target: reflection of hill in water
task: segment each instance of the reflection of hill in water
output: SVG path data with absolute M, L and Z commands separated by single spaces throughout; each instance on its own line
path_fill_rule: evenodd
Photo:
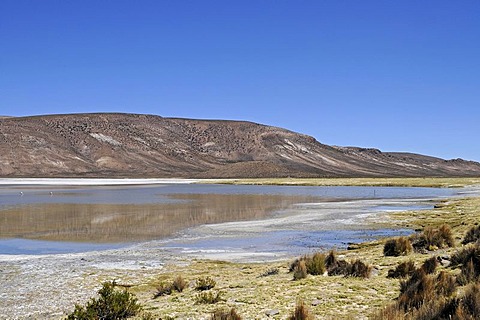
M 233 221 L 262 219 L 274 211 L 284 209 L 295 203 L 312 201 L 312 196 L 258 195 L 179 194 L 171 197 L 175 199 L 184 200 L 180 203 L 146 204 L 39 204 L 9 208 L 0 211 L 0 235 L 4 238 L 20 238 L 65 241 L 100 242 L 125 242 L 149 240 L 167 237 L 180 230 L 197 225 Z

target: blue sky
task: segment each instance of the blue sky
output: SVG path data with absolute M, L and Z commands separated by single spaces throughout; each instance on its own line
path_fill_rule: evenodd
M 263 0 L 247 1 L 197 1 L 45 0 L 39 1 L 1 0 L 0 8 L 0 114 L 16 116 L 40 114 L 92 112 L 117 112 L 144 113 L 176 117 L 245 120 L 282 127 L 314 136 L 319 141 L 327 144 L 375 147 L 385 151 L 409 151 L 447 158 L 463 158 L 480 162 L 480 1 L 300 1 Z

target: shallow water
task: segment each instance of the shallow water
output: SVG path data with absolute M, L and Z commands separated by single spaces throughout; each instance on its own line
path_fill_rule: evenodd
M 338 225 L 362 222 L 362 217 L 381 211 L 430 208 L 431 204 L 423 202 L 424 200 L 455 195 L 459 191 L 454 189 L 375 187 L 334 187 L 250 186 L 172 184 L 143 186 L 93 186 L 89 187 L 47 186 L 0 186 L 0 254 L 30 254 L 72 252 L 107 249 L 142 241 L 188 237 L 191 230 L 199 240 L 196 245 L 191 241 L 194 247 L 203 243 L 206 248 L 219 247 L 220 242 L 205 239 L 213 235 L 208 232 L 222 232 L 233 237 L 223 246 L 233 246 L 257 241 L 276 251 L 274 238 L 285 239 L 291 237 L 296 239 L 309 238 L 329 246 L 329 236 L 315 232 L 328 232 L 328 224 L 334 222 Z M 228 230 L 229 227 L 244 233 L 252 230 L 251 221 L 259 224 L 264 235 L 252 234 L 248 239 Z M 336 233 L 342 243 L 360 239 L 352 229 L 342 235 L 337 227 Z M 309 240 L 296 246 L 282 240 L 279 246 L 308 247 Z M 372 201 L 359 207 L 355 200 Z M 390 199 L 389 205 L 385 205 L 380 199 Z M 239 221 L 246 223 L 245 228 L 234 223 Z M 201 232 L 201 226 L 213 226 Z M 411 199 L 406 202 L 391 201 Z M 351 211 L 348 203 L 354 203 Z M 295 217 L 284 221 L 283 217 Z

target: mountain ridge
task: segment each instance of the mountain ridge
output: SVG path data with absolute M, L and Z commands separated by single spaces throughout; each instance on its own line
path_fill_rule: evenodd
M 329 146 L 318 141 L 313 137 L 281 128 L 247 121 L 227 120 L 200 120 L 180 118 L 169 118 L 153 115 L 117 113 L 78 113 L 72 114 L 41 115 L 22 117 L 0 117 L 0 176 L 5 177 L 159 177 L 214 178 L 293 177 L 367 177 L 480 176 L 480 163 L 458 159 L 449 160 L 406 152 L 385 152 L 372 148 Z

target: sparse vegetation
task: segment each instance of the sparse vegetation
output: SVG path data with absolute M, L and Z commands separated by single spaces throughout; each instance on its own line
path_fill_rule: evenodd
M 94 320 L 98 319 L 111 320 L 125 319 L 136 315 L 141 311 L 142 307 L 138 302 L 136 297 L 132 294 L 125 290 L 117 290 L 115 281 L 111 282 L 104 282 L 101 289 L 98 292 L 99 298 L 93 298 L 84 306 L 75 305 L 75 310 L 67 316 L 66 320 Z
M 384 246 L 383 252 L 385 256 L 395 256 L 406 255 L 412 251 L 412 245 L 409 239 L 405 237 L 398 237 L 400 238 L 396 238 L 387 240 Z
M 222 297 L 223 293 L 221 291 L 217 291 L 215 294 L 213 291 L 206 291 L 200 293 L 196 295 L 195 300 L 196 304 L 214 304 L 219 302 L 222 301 Z
M 208 277 L 205 277 L 197 279 L 195 289 L 198 291 L 202 291 L 209 290 L 215 287 L 216 283 L 212 278 Z
M 308 256 L 305 260 L 306 267 L 307 269 L 307 273 L 313 275 L 322 275 L 324 274 L 326 270 L 325 263 L 325 255 L 317 252 L 311 256 Z
M 275 267 L 273 268 L 271 268 L 267 270 L 261 274 L 261 277 L 264 277 L 276 275 L 279 273 L 279 269 Z
M 372 270 L 372 266 L 365 263 L 360 260 L 356 259 L 353 263 L 349 264 L 349 266 L 345 275 L 347 277 L 353 277 L 366 278 L 370 277 L 371 272 Z
M 153 297 L 155 299 L 162 296 L 171 294 L 173 290 L 173 285 L 169 283 L 162 283 L 157 286 L 157 287 Z

